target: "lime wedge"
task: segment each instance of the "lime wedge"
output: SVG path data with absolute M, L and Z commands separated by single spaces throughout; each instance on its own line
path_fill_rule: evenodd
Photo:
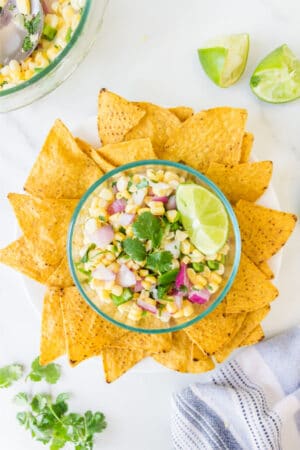
M 176 195 L 177 208 L 181 214 L 183 225 L 192 242 L 198 250 L 207 255 L 212 255 L 219 251 L 224 245 L 227 239 L 229 226 L 228 216 L 224 206 L 217 196 L 212 193 L 208 190 L 196 184 L 180 184 L 177 190 Z
M 228 87 L 236 82 L 242 75 L 245 69 L 247 61 L 249 48 L 249 35 L 245 33 L 243 34 L 236 34 L 217 38 L 210 42 L 207 47 L 198 49 L 198 55 L 203 68 L 210 79 L 216 84 L 221 87 Z
M 294 100 L 300 97 L 300 62 L 285 43 L 284 45 L 276 49 L 264 58 L 256 68 L 250 80 L 250 86 L 255 95 L 262 100 L 273 103 L 282 103 Z

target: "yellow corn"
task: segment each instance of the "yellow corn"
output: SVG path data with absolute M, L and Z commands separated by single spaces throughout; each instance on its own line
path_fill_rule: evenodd
M 183 317 L 183 311 L 181 308 L 179 311 L 174 314 L 173 313 L 173 318 L 178 319 Z
M 145 208 L 140 208 L 138 211 L 138 215 L 139 215 L 145 212 L 149 212 L 150 210 L 150 208 L 144 207 Z
M 146 281 L 152 284 L 156 284 L 157 280 L 156 280 L 155 276 L 151 275 L 152 276 L 146 276 L 145 281 Z
M 166 171 L 164 175 L 164 181 L 167 183 L 174 180 L 178 181 L 179 179 L 178 175 L 174 172 L 168 171 Z
M 181 243 L 180 249 L 181 247 L 181 252 L 186 255 L 189 255 L 191 250 L 191 246 L 189 241 L 187 240 L 183 241 Z
M 178 309 L 175 303 L 173 302 L 167 302 L 166 309 L 166 311 L 172 314 L 176 313 Z
M 212 272 L 210 277 L 210 281 L 216 283 L 216 284 L 220 284 L 222 281 L 222 277 L 218 274 L 214 272 Z
M 157 176 L 152 169 L 148 169 L 146 173 L 148 178 L 152 181 L 156 181 L 157 182 L 159 181 Z
M 219 287 L 219 285 L 214 282 L 210 282 L 208 286 L 208 289 L 210 293 L 214 293 L 218 291 Z
M 139 205 L 133 204 L 127 204 L 125 210 L 126 213 L 131 214 L 135 214 L 137 212 L 138 206 Z
M 132 226 L 128 226 L 126 230 L 126 235 L 130 237 L 132 237 L 134 235 L 133 231 Z
M 121 296 L 123 292 L 123 288 L 122 287 L 118 285 L 114 285 L 111 290 L 111 293 L 117 296 Z
M 150 290 L 152 286 L 153 285 L 149 282 L 144 280 L 141 282 L 143 288 L 146 290 Z
M 141 177 L 139 175 L 135 174 L 132 179 L 133 183 L 137 184 L 138 183 L 141 181 Z
M 178 214 L 177 210 L 168 210 L 166 214 L 167 218 L 169 222 L 174 223 L 178 216 Z
M 130 320 L 137 321 L 141 318 L 142 314 L 142 309 L 136 305 L 134 303 L 131 308 L 129 312 L 128 317 Z
M 107 290 L 103 290 L 98 292 L 98 295 L 100 299 L 103 303 L 107 303 L 107 304 L 111 303 L 111 301 L 110 292 Z
M 123 190 L 125 191 L 119 192 L 117 193 L 116 196 L 117 199 L 121 199 L 123 198 L 128 199 L 132 196 L 130 194 L 127 190 Z
M 180 230 L 177 230 L 175 234 L 176 241 L 177 240 L 181 242 L 187 239 L 188 237 L 187 233 L 184 232 Z
M 119 232 L 118 231 L 115 235 L 115 240 L 118 241 L 123 241 L 126 237 L 123 233 Z
M 188 301 L 184 301 L 183 304 L 183 315 L 184 317 L 188 317 L 192 315 L 194 313 L 194 309 L 193 305 L 189 302 Z
M 117 273 L 119 271 L 120 267 L 118 263 L 116 262 L 114 262 L 108 266 L 109 269 L 115 273 Z
M 142 277 L 146 277 L 149 273 L 149 271 L 145 269 L 141 269 L 139 272 L 140 276 Z
M 162 202 L 156 201 L 150 201 L 149 204 L 150 210 L 152 214 L 157 216 L 162 215 L 164 215 L 165 211 L 164 205 Z
M 184 256 L 182 259 L 182 263 L 187 264 L 189 264 L 191 260 L 188 256 Z

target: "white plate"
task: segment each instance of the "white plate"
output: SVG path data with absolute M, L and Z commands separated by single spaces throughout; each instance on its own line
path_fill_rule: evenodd
M 97 128 L 97 118 L 93 116 L 78 124 L 71 127 L 73 134 L 83 139 L 96 147 L 100 146 Z M 29 278 L 22 276 L 27 297 L 32 305 L 37 315 L 40 316 L 42 309 L 42 302 L 45 291 L 45 286 L 42 285 Z M 271 183 L 269 187 L 258 203 L 264 206 L 275 209 L 280 209 L 279 202 Z M 148 358 L 144 360 L 133 370 L 145 372 L 156 371 L 154 372 L 168 370 L 164 368 L 151 359 Z M 282 252 L 281 251 L 268 262 L 275 275 L 275 282 L 280 269 Z M 275 323 L 273 333 L 272 324 L 270 325 L 267 335 L 273 335 L 275 331 Z

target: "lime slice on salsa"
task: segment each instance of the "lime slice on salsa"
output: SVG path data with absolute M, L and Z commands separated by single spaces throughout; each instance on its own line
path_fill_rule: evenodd
M 300 97 L 300 62 L 285 43 L 284 45 L 276 49 L 264 58 L 259 64 L 255 70 L 250 80 L 250 86 L 255 95 L 262 100 L 273 103 L 282 103 L 294 100 Z
M 219 251 L 225 244 L 228 236 L 229 223 L 227 213 L 223 204 L 216 195 L 201 186 L 194 184 L 183 184 L 178 187 L 176 194 L 176 198 L 177 208 L 181 214 L 183 225 L 192 242 L 198 250 L 207 255 L 212 255 Z
M 245 33 L 241 34 L 235 34 L 228 36 L 217 38 L 210 42 L 207 47 L 198 49 L 198 54 L 202 67 L 210 79 L 216 84 L 221 87 L 228 87 L 235 83 L 242 75 L 245 69 L 247 61 L 249 48 L 249 35 Z

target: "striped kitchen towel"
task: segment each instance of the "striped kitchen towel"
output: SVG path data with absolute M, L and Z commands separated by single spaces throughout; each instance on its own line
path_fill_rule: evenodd
M 241 351 L 234 359 L 228 361 L 213 372 L 205 382 L 199 382 L 186 388 L 174 396 L 172 416 L 172 441 L 175 450 L 300 450 L 300 327 L 296 327 L 282 334 Z

